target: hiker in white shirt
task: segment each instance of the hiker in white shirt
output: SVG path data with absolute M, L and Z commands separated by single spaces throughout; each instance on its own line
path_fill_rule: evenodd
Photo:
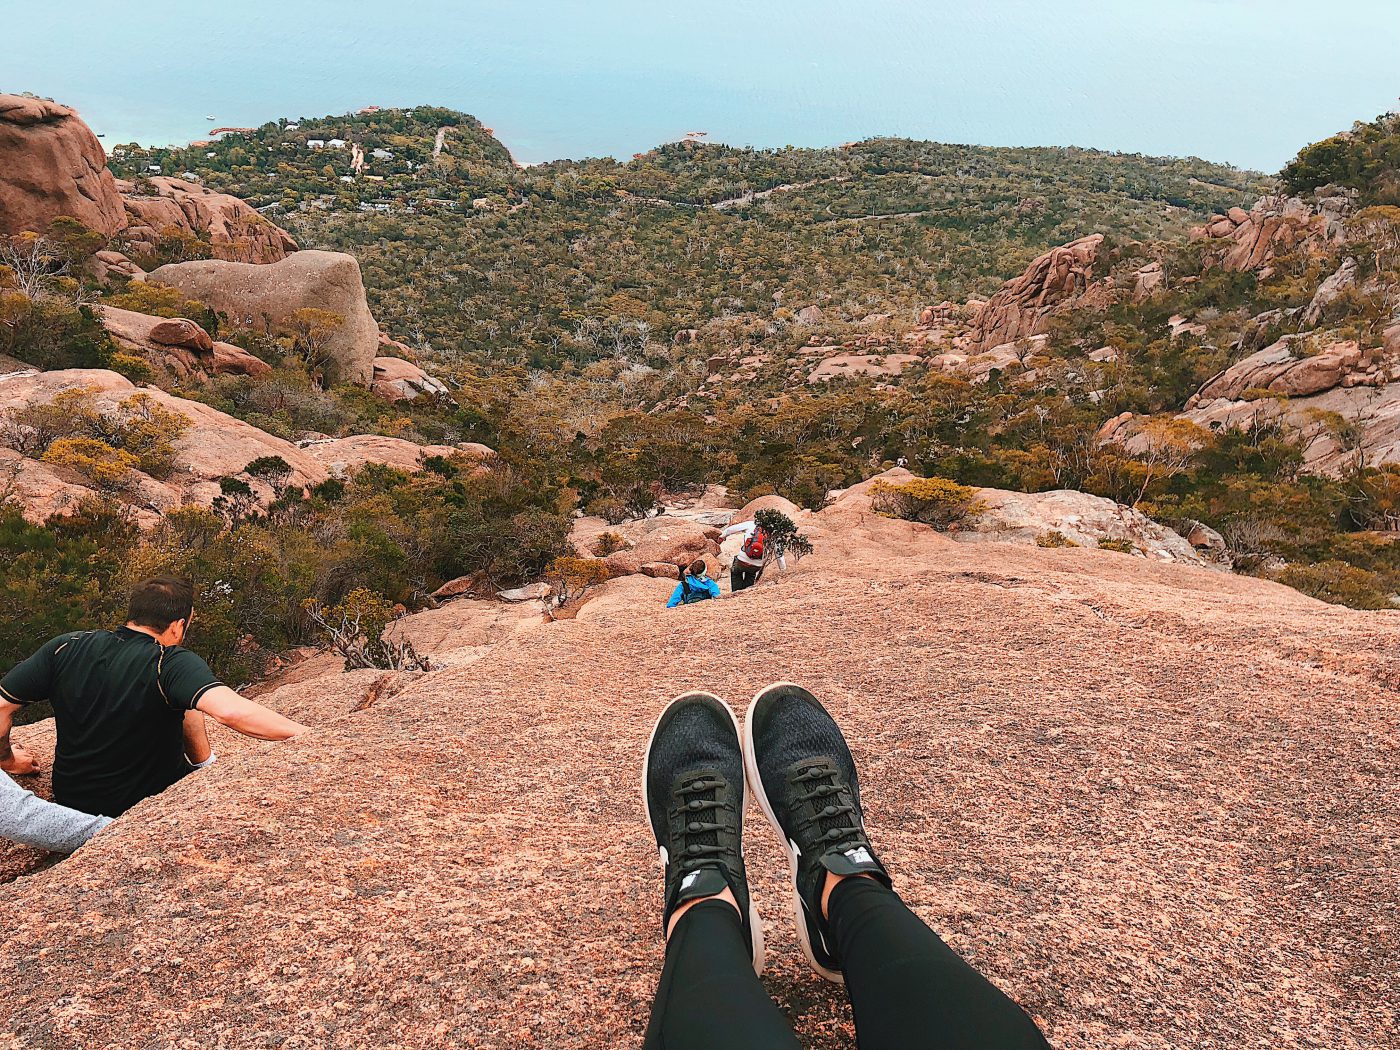
M 765 563 L 765 547 L 768 541 L 766 534 L 758 528 L 754 520 L 729 525 L 721 534 L 721 539 L 737 534 L 743 533 L 743 544 L 733 559 L 730 572 L 731 592 L 738 592 L 755 584 L 760 577 Z M 776 557 L 781 570 L 786 571 L 785 557 L 781 553 Z

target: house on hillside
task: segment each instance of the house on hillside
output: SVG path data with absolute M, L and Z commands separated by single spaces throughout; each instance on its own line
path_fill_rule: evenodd
M 389 160 L 395 158 L 392 152 L 382 148 L 376 148 L 371 153 L 371 157 L 378 160 Z
M 326 141 L 325 146 L 332 149 L 343 149 L 348 145 L 345 139 L 334 138 Z
M 326 147 L 326 141 L 321 139 L 306 139 L 306 144 L 309 149 L 318 150 Z

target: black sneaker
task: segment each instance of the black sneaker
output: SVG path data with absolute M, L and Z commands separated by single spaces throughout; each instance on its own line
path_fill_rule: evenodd
M 687 901 L 717 894 L 727 886 L 736 898 L 756 972 L 762 972 L 764 953 L 761 922 L 749 894 L 741 845 L 745 779 L 738 721 L 726 702 L 708 693 L 696 692 L 676 697 L 660 715 L 651 735 L 643 766 L 643 792 L 650 822 L 665 871 L 665 896 L 662 920 L 663 932 L 676 908 Z
M 869 874 L 888 887 L 891 879 L 875 854 L 864 829 L 857 774 L 848 745 L 837 724 L 814 696 L 800 686 L 787 682 L 770 685 L 756 696 L 745 719 L 745 768 L 752 789 L 765 815 L 783 839 L 792 868 L 796 922 L 801 945 L 814 970 L 830 980 L 843 983 L 841 966 L 830 941 L 828 924 L 821 916 L 821 897 L 827 871 L 840 875 Z

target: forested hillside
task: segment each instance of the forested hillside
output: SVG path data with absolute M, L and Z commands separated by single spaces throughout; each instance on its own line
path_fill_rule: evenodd
M 297 234 L 304 244 L 347 251 L 360 258 L 376 317 L 408 341 L 448 360 L 554 369 L 608 358 L 665 367 L 674 332 L 728 319 L 747 337 L 792 342 L 794 314 L 817 304 L 834 324 L 890 311 L 910 321 L 921 305 L 989 291 L 1049 246 L 1098 230 L 1126 241 L 1176 236 L 1213 212 L 1251 201 L 1268 184 L 1260 176 L 1194 159 L 1158 159 L 1077 149 L 1001 149 L 880 138 L 831 149 L 748 150 L 689 142 L 672 143 L 623 163 L 600 158 L 517 168 L 499 142 L 473 118 L 446 110 L 425 107 L 267 126 L 183 151 L 122 149 L 111 165 L 118 174 L 136 175 L 156 164 L 166 174 L 193 171 L 210 186 L 250 200 Z M 309 148 L 307 142 L 345 142 L 340 148 Z

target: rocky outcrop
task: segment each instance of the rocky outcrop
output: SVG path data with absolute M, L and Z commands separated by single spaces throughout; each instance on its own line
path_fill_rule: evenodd
M 1262 580 L 1088 549 L 960 543 L 847 504 L 799 519 L 817 549 L 789 572 L 740 595 L 663 612 L 668 582 L 638 576 L 612 582 L 571 621 L 518 628 L 517 606 L 460 601 L 402 623 L 439 669 L 423 675 L 324 669 L 260 697 L 312 727 L 301 739 L 267 746 L 210 726 L 219 761 L 131 811 L 67 861 L 10 885 L 0 941 L 4 1031 L 24 1047 L 367 1047 L 591 1050 L 638 1043 L 662 964 L 659 867 L 636 794 L 641 755 L 665 699 L 700 686 L 742 704 L 766 682 L 792 678 L 816 692 L 841 721 L 861 769 L 866 822 L 906 904 L 1031 1013 L 1057 1048 L 1389 1047 L 1400 930 L 1384 920 L 1399 873 L 1400 785 L 1395 776 L 1397 617 L 1327 606 Z M 845 1050 L 856 1045 L 847 995 L 809 972 L 787 924 L 774 919 L 766 984 L 808 1050 Z M 786 900 L 788 865 L 779 841 L 751 825 L 745 858 L 756 901 Z M 48 765 L 53 731 L 43 724 L 16 731 Z
M 1133 297 L 1135 302 L 1141 302 L 1151 297 L 1159 288 L 1163 287 L 1165 278 L 1164 268 L 1160 262 L 1154 262 L 1137 270 L 1133 275 L 1134 282 Z
M 486 463 L 495 453 L 485 445 L 470 443 L 455 445 L 421 445 L 403 439 L 377 435 L 353 435 L 348 437 L 319 439 L 301 443 L 300 449 L 321 464 L 333 475 L 343 476 L 371 463 L 384 465 L 407 471 L 421 470 L 423 460 L 430 457 L 462 457 L 478 465 Z
M 672 566 L 719 553 L 718 530 L 689 520 L 666 517 L 656 517 L 625 523 L 611 529 L 621 536 L 628 547 L 605 557 L 610 572 L 617 576 L 643 573 L 651 576 L 666 575 L 655 567 L 662 564 Z
M 1206 241 L 1209 258 L 1218 265 L 1237 271 L 1268 271 L 1277 255 L 1294 250 L 1306 244 L 1319 251 L 1342 236 L 1342 225 L 1351 208 L 1351 199 L 1343 195 L 1321 197 L 1311 202 L 1295 197 L 1267 196 L 1260 199 L 1249 212 L 1237 207 L 1224 214 L 1216 214 L 1203 226 L 1192 230 L 1192 239 Z
M 1380 369 L 1374 355 L 1364 355 L 1358 343 L 1351 340 L 1333 342 L 1317 353 L 1301 357 L 1292 349 L 1300 342 L 1295 336 L 1286 338 L 1242 360 L 1208 380 L 1187 403 L 1187 409 L 1216 399 L 1239 400 L 1250 390 L 1292 397 L 1306 397 L 1340 386 L 1377 385 L 1386 381 L 1386 373 Z
M 379 328 L 368 307 L 358 261 L 343 253 L 310 250 L 295 252 L 281 261 L 265 265 L 211 260 L 167 264 L 152 271 L 146 279 L 152 283 L 170 286 L 226 315 L 232 323 L 265 332 L 280 332 L 299 310 L 312 309 L 331 313 L 342 320 L 324 336 L 325 369 L 330 380 L 368 385 L 373 378 L 373 363 L 379 347 Z
M 970 333 L 968 348 L 971 353 L 983 352 L 999 345 L 1044 332 L 1048 320 L 1054 313 L 1071 305 L 1088 289 L 1103 238 L 1102 234 L 1094 234 L 1051 250 L 1034 260 L 1022 275 L 1006 283 L 979 311 Z
M 1327 308 L 1345 294 L 1348 289 L 1355 285 L 1358 266 L 1357 260 L 1353 257 L 1347 257 L 1336 271 L 1322 282 L 1304 313 L 1302 320 L 1304 325 L 1309 327 L 1317 325 L 1323 318 Z
M 140 515 L 164 511 L 188 502 L 210 504 L 220 493 L 218 478 L 239 475 L 251 460 L 278 455 L 292 468 L 286 482 L 294 486 L 311 486 L 369 463 L 384 463 L 405 470 L 419 470 L 424 457 L 461 455 L 483 464 L 491 453 L 484 445 L 422 446 L 400 439 L 366 435 L 332 439 L 303 448 L 199 402 L 180 398 L 155 388 L 139 388 L 115 372 L 93 369 L 73 369 L 44 372 L 26 371 L 0 375 L 0 405 L 10 408 L 46 403 L 63 390 L 88 389 L 95 409 L 113 414 L 139 391 L 156 406 L 183 415 L 191 424 L 176 443 L 175 470 L 160 481 L 134 471 L 126 498 Z M 57 474 L 49 466 L 28 458 L 7 456 L 8 466 L 0 476 L 0 490 L 12 472 L 18 475 L 17 498 L 32 518 L 40 518 L 56 509 L 51 501 L 60 497 L 65 509 L 71 509 L 86 492 L 82 477 Z M 248 482 L 261 500 L 271 498 L 272 490 L 258 480 Z M 63 485 L 53 485 L 56 476 Z
M 447 387 L 439 380 L 430 375 L 417 365 L 401 358 L 380 356 L 372 360 L 373 375 L 371 386 L 373 392 L 389 401 L 414 400 L 421 396 L 434 397 L 444 396 L 450 393 Z
M 126 217 L 114 178 L 107 169 L 102 145 L 73 109 L 47 100 L 0 93 L 0 236 L 26 231 L 43 232 L 59 217 L 67 216 L 109 237 L 125 227 Z
M 915 355 L 900 353 L 882 354 L 839 354 L 821 360 L 808 374 L 808 384 L 818 384 L 836 378 L 863 376 L 888 377 L 898 376 L 907 368 L 920 362 L 921 358 Z
M 233 344 L 215 341 L 194 321 L 183 318 L 162 318 L 109 306 L 100 306 L 98 312 L 104 328 L 120 347 L 169 368 L 182 378 L 202 378 L 209 375 L 234 374 L 258 377 L 270 373 L 271 367 L 256 356 Z
M 969 524 L 952 535 L 960 542 L 982 542 L 986 541 L 1052 544 L 1064 542 L 1084 547 L 1097 547 L 1105 543 L 1127 545 L 1134 553 L 1165 562 L 1193 565 L 1206 564 L 1187 539 L 1138 511 L 1105 498 L 1075 490 L 1059 490 L 1036 493 L 1028 493 L 982 488 L 977 494 L 985 509 Z
M 266 219 L 244 201 L 177 178 L 156 176 L 136 183 L 122 181 L 117 183 L 128 219 L 122 240 L 131 254 L 156 250 L 160 240 L 172 231 L 188 234 L 208 242 L 214 259 L 257 264 L 277 262 L 298 248 L 289 234 Z

